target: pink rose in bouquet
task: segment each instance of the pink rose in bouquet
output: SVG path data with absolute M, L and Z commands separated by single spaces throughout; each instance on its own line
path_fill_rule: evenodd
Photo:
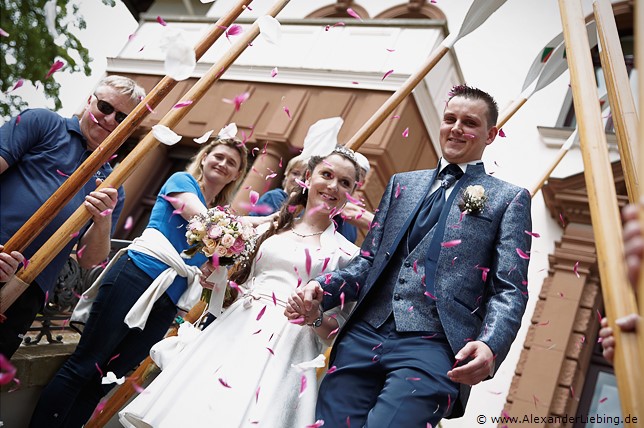
M 206 214 L 197 214 L 190 219 L 187 226 L 186 237 L 190 247 L 182 253 L 182 257 L 189 258 L 194 256 L 197 252 L 201 252 L 208 257 L 218 256 L 218 265 L 230 266 L 251 253 L 254 247 L 254 229 L 249 225 L 243 222 L 240 217 L 235 215 L 226 207 L 217 206 L 209 209 Z

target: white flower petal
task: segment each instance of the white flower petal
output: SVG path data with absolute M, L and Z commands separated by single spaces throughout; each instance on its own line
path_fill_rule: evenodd
M 118 378 L 116 376 L 113 372 L 109 371 L 106 376 L 101 379 L 101 383 L 104 384 L 110 384 L 115 383 L 119 385 L 123 384 L 125 379 L 124 377 Z
M 185 80 L 191 76 L 196 66 L 196 58 L 193 46 L 188 43 L 182 31 L 170 30 L 166 36 L 162 39 L 160 44 L 162 49 L 166 52 L 166 56 L 164 64 L 165 73 L 172 78 L 178 81 Z
M 265 40 L 276 45 L 280 42 L 282 33 L 281 32 L 281 25 L 277 19 L 268 15 L 266 15 L 261 17 L 257 20 L 261 34 Z
M 238 131 L 237 127 L 235 123 L 230 123 L 224 127 L 220 130 L 218 136 L 222 138 L 227 138 L 231 139 L 236 137 Z
M 55 25 L 57 16 L 56 5 L 56 0 L 49 0 L 44 6 L 45 19 L 45 23 L 48 31 L 54 40 L 59 36 Z
M 214 130 L 210 130 L 198 138 L 195 138 L 192 140 L 198 144 L 202 144 L 206 142 L 207 142 Z
M 154 125 L 152 128 L 153 135 L 158 141 L 162 143 L 170 146 L 175 144 L 180 141 L 182 137 L 174 132 L 166 126 L 162 125 Z
M 325 367 L 326 363 L 326 358 L 324 354 L 319 354 L 315 359 L 297 364 L 291 364 L 291 366 L 297 369 L 302 370 L 313 368 L 320 368 Z

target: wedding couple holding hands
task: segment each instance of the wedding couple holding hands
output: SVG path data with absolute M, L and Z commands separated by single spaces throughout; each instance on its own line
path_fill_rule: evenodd
M 388 184 L 362 248 L 358 248 L 337 232 L 331 219 L 342 207 L 360 179 L 360 169 L 353 151 L 333 144 L 309 153 L 304 186 L 291 194 L 276 216 L 259 227 L 254 251 L 246 261 L 234 269 L 230 280 L 238 285 L 239 297 L 191 343 L 119 414 L 121 422 L 128 427 L 212 426 L 217 427 L 263 426 L 268 427 L 434 427 L 441 418 L 462 416 L 471 386 L 493 376 L 505 357 L 518 331 L 527 300 L 527 270 L 531 236 L 530 196 L 527 191 L 486 174 L 481 160 L 485 148 L 496 138 L 498 107 L 488 93 L 466 86 L 456 86 L 450 94 L 439 130 L 442 156 L 436 169 L 395 174 Z M 238 179 L 242 157 L 232 144 L 225 148 L 224 163 L 234 161 L 227 179 L 232 182 Z M 318 386 L 314 360 L 334 341 L 327 372 Z M 217 169 L 206 152 L 198 161 L 207 180 Z M 209 198 L 199 198 L 202 212 Z M 55 406 L 48 405 L 47 412 L 56 412 Z M 195 190 L 187 200 L 195 201 Z

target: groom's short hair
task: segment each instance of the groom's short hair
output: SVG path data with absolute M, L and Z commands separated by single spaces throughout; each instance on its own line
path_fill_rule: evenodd
M 488 124 L 488 128 L 496 125 L 498 117 L 498 105 L 492 96 L 486 92 L 474 87 L 469 86 L 465 84 L 460 85 L 455 85 L 448 94 L 448 102 L 455 97 L 462 97 L 467 99 L 482 100 L 486 104 L 488 112 L 487 116 Z

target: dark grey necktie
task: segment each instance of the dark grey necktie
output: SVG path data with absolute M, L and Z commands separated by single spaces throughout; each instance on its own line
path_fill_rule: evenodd
M 426 196 L 414 222 L 411 226 L 410 232 L 408 238 L 408 247 L 411 252 L 416 246 L 437 222 L 445 203 L 447 189 L 453 185 L 464 173 L 459 166 L 455 164 L 450 164 L 442 170 L 438 177 L 441 182 L 440 187 L 430 194 Z

